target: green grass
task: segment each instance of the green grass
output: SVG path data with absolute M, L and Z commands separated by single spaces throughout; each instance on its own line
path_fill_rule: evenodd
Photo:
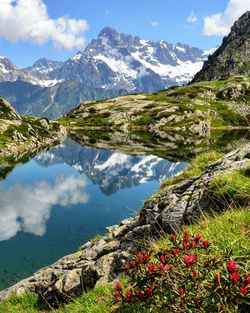
M 179 182 L 180 181 L 184 179 L 187 179 L 196 176 L 200 175 L 208 165 L 220 159 L 223 155 L 223 153 L 215 151 L 209 151 L 200 154 L 193 160 L 187 169 L 183 171 L 180 175 L 174 176 L 173 178 L 169 179 L 168 179 L 162 183 L 161 188 L 162 189 L 167 186 L 169 186 Z
M 38 296 L 35 294 L 27 294 L 29 295 L 19 296 L 13 296 L 3 303 L 0 304 L 0 313 L 26 313 L 47 312 L 49 308 L 47 305 L 39 305 Z
M 239 258 L 247 259 L 248 264 L 248 268 L 250 271 L 250 211 L 248 208 L 244 209 L 237 209 L 229 210 L 223 213 L 219 214 L 214 213 L 214 215 L 205 215 L 199 223 L 191 225 L 185 227 L 189 232 L 191 237 L 197 233 L 201 233 L 204 239 L 208 239 L 211 244 L 210 249 L 211 255 L 223 255 L 226 250 L 232 250 L 234 255 Z M 166 246 L 166 240 L 167 239 L 163 238 L 155 244 L 156 248 L 161 248 Z
M 250 211 L 247 209 L 239 209 L 237 210 L 230 210 L 221 214 L 212 216 L 204 216 L 199 223 L 185 227 L 189 232 L 191 237 L 197 233 L 201 233 L 203 237 L 209 240 L 210 244 L 209 254 L 213 255 L 222 255 L 227 251 L 233 250 L 234 259 L 238 262 L 243 262 L 250 271 Z M 51 311 L 57 313 L 135 313 L 139 312 L 144 313 L 155 312 L 146 307 L 142 310 L 136 306 L 120 307 L 114 304 L 113 293 L 113 285 L 103 286 L 98 286 L 95 290 L 91 290 L 64 307 Z M 49 306 L 39 304 L 37 295 L 30 294 L 22 297 L 13 297 L 0 305 L 0 313 L 44 313 L 49 311 Z M 168 240 L 164 237 L 152 244 L 153 249 L 158 249 L 167 248 Z M 122 283 L 123 283 L 128 279 L 124 278 Z
M 101 238 L 104 236 L 100 234 L 96 234 L 91 240 L 92 243 L 94 243 L 101 239 Z
M 213 199 L 217 202 L 219 206 L 225 206 L 225 202 L 229 206 L 237 207 L 240 206 L 250 206 L 250 168 L 248 168 L 243 171 L 228 171 L 223 175 L 214 179 L 212 182 L 210 189 L 211 189 Z

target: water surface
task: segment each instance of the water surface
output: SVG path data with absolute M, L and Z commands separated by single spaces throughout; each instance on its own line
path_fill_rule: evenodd
M 133 215 L 141 206 L 144 200 L 159 188 L 161 181 L 180 172 L 187 166 L 187 162 L 173 162 L 150 154 L 138 155 L 131 155 L 115 151 L 86 147 L 68 138 L 63 144 L 39 153 L 23 164 L 11 167 L 4 171 L 0 183 L 0 288 L 1 290 L 30 275 L 41 267 L 48 265 L 65 255 L 76 251 L 79 246 L 97 234 L 105 234 L 105 227 L 119 222 L 123 219 Z

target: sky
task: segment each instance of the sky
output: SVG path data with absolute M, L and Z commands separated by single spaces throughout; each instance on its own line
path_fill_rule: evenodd
M 244 0 L 123 0 L 0 0 L 0 55 L 8 57 L 17 65 L 23 67 L 31 65 L 38 59 L 44 57 L 54 60 L 65 60 L 71 57 L 79 50 L 83 50 L 87 43 L 96 38 L 104 27 L 109 26 L 121 33 L 135 35 L 147 40 L 165 40 L 173 44 L 180 42 L 203 49 L 207 49 L 215 47 L 221 43 L 223 36 L 228 34 L 233 23 L 245 12 L 250 9 L 250 0 Z

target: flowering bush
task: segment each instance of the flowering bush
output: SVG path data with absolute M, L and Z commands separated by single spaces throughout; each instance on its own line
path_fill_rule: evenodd
M 134 260 L 127 264 L 125 268 L 128 274 L 131 278 L 129 286 L 124 286 L 119 282 L 116 283 L 116 290 L 114 293 L 116 300 L 128 305 L 136 304 L 145 307 L 153 308 L 160 312 L 162 309 L 166 312 L 244 312 L 248 312 L 250 305 L 250 275 L 246 273 L 245 260 L 238 259 L 237 263 L 232 256 L 232 253 L 227 251 L 224 256 L 211 256 L 209 249 L 211 244 L 208 240 L 203 240 L 202 235 L 198 234 L 191 238 L 186 230 L 184 233 L 175 235 L 171 234 L 169 239 L 168 248 L 155 251 L 150 250 L 138 253 Z

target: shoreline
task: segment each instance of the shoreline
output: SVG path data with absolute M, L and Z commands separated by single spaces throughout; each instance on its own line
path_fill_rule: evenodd
M 70 298 L 79 294 L 84 290 L 91 289 L 103 283 L 107 283 L 113 281 L 120 273 L 122 265 L 130 259 L 132 254 L 139 250 L 145 243 L 145 239 L 149 237 L 158 237 L 161 233 L 179 229 L 182 224 L 193 221 L 198 220 L 203 211 L 208 210 L 211 204 L 211 199 L 208 198 L 207 191 L 213 178 L 221 175 L 227 171 L 239 170 L 250 166 L 250 145 L 246 145 L 224 156 L 219 160 L 208 166 L 206 170 L 199 176 L 186 179 L 166 187 L 160 192 L 155 193 L 146 200 L 143 207 L 138 215 L 123 221 L 118 225 L 107 227 L 107 233 L 101 238 L 94 242 L 89 241 L 82 246 L 78 252 L 65 256 L 53 264 L 38 271 L 32 276 L 7 289 L 0 292 L 0 302 L 15 294 L 19 295 L 31 292 L 35 292 L 50 302 L 57 301 L 63 302 Z

